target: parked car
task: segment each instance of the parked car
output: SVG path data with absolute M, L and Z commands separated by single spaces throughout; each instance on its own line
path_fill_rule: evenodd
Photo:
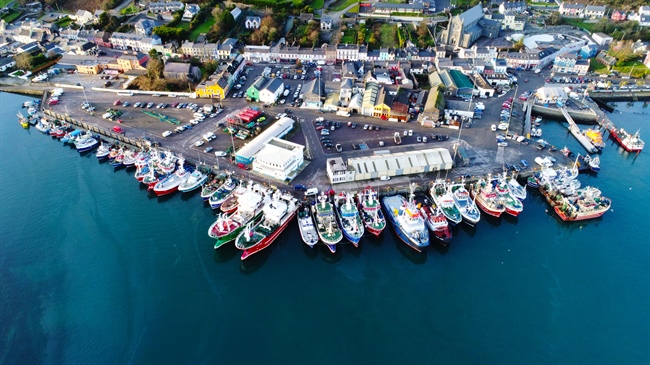
M 307 189 L 307 187 L 305 185 L 301 184 L 296 184 L 294 187 L 295 190 L 298 191 L 306 191 Z
M 173 133 L 170 131 L 165 131 L 162 133 L 162 137 L 167 137 L 171 135 Z

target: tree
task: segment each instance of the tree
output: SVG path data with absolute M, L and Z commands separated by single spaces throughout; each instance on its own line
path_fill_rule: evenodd
M 147 76 L 151 79 L 155 80 L 164 78 L 163 77 L 164 65 L 162 61 L 158 58 L 154 59 L 152 59 L 147 62 Z
M 16 55 L 15 58 L 16 63 L 16 67 L 20 69 L 29 70 L 33 68 L 32 57 L 32 55 L 28 52 L 23 52 L 21 53 Z
M 547 19 L 546 24 L 549 25 L 557 25 L 561 23 L 562 19 L 559 13 L 560 12 L 553 12 Z
M 155 49 L 151 49 L 148 53 L 151 59 L 158 59 L 159 55 L 157 50 Z
M 296 67 L 300 68 L 302 65 L 302 63 L 300 59 L 297 59 L 296 62 Z

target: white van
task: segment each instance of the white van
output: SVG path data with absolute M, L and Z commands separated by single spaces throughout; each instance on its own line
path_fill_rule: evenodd
M 305 191 L 305 196 L 314 196 L 318 194 L 318 189 L 316 188 L 310 188 Z
M 381 181 L 385 181 L 390 180 L 390 177 L 385 175 L 383 176 L 381 176 L 380 179 Z

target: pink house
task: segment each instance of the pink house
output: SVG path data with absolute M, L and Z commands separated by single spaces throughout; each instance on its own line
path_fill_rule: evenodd
M 614 10 L 612 14 L 611 15 L 611 19 L 614 21 L 622 21 L 626 20 L 626 18 L 627 14 L 625 12 L 617 10 Z

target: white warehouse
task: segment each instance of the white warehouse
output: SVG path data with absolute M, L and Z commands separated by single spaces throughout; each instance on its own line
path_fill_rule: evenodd
M 249 142 L 235 153 L 236 162 L 240 163 L 249 164 L 253 162 L 254 156 L 260 150 L 273 138 L 280 138 L 288 133 L 293 128 L 294 120 L 286 117 L 280 119 L 259 135 Z
M 254 155 L 253 166 L 253 171 L 263 174 L 282 181 L 294 179 L 296 173 L 304 161 L 303 155 L 304 151 L 304 146 L 298 144 L 273 137 Z
M 438 171 L 451 169 L 453 165 L 453 161 L 449 150 L 442 148 L 431 149 L 385 154 L 380 154 L 363 157 L 353 158 L 348 159 L 347 165 L 343 163 L 341 159 L 328 159 L 327 164 L 327 173 L 332 184 L 346 182 L 374 179 L 384 176 L 398 176 Z

